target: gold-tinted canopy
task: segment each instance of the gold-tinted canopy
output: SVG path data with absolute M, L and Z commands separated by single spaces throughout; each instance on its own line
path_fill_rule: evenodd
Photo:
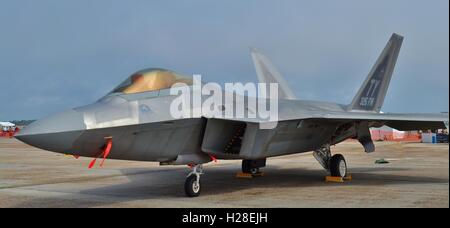
M 147 69 L 137 72 L 132 75 L 125 81 L 115 89 L 114 89 L 112 93 L 121 93 L 130 94 L 161 90 L 170 88 L 178 83 L 182 83 L 188 85 L 194 84 L 192 78 L 186 77 L 169 70 L 161 69 Z

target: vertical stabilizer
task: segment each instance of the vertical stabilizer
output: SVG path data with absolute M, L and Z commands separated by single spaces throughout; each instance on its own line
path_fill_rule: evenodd
M 282 99 L 296 99 L 295 95 L 289 87 L 287 83 L 282 76 L 267 57 L 252 47 L 250 51 L 253 60 L 258 78 L 260 83 L 278 83 L 279 92 L 278 93 L 278 97 Z
M 403 41 L 403 37 L 397 34 L 393 34 L 380 56 L 377 60 L 371 71 L 351 103 L 348 107 L 348 111 L 357 111 L 380 112 L 382 106 L 389 86 L 399 53 Z

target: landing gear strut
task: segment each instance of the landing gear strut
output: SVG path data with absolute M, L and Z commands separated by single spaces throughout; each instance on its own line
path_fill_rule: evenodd
M 185 194 L 189 197 L 197 197 L 200 195 L 201 191 L 201 184 L 200 175 L 204 174 L 203 171 L 203 167 L 201 164 L 199 165 L 192 166 L 192 170 L 187 177 L 186 181 L 185 182 Z
M 331 154 L 330 145 L 326 144 L 319 149 L 315 151 L 314 152 L 313 154 L 316 159 L 323 167 L 325 169 L 330 172 L 331 176 L 336 177 L 341 177 L 343 178 L 347 176 L 347 165 L 344 156 L 340 154 L 337 154 L 332 156 Z

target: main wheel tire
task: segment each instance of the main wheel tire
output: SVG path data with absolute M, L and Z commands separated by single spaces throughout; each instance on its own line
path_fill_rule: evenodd
M 335 154 L 330 160 L 330 170 L 331 176 L 336 177 L 345 177 L 347 174 L 347 165 L 344 156 L 340 154 Z
M 197 177 L 196 175 L 192 175 L 188 177 L 187 178 L 185 184 L 185 192 L 188 197 L 197 197 L 200 195 L 201 191 L 201 180 L 197 181 Z

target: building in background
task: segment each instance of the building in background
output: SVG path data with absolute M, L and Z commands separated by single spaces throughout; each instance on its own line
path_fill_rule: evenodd
M 14 123 L 8 122 L 0 122 L 0 129 L 4 132 L 15 131 L 16 129 L 16 125 Z
M 421 133 L 418 131 L 399 131 L 390 127 L 386 126 L 384 126 L 380 128 L 371 128 L 371 130 L 372 140 L 377 141 L 421 141 Z
M 433 143 L 448 143 L 449 139 L 448 129 L 444 129 L 438 130 L 434 132 L 428 131 L 399 131 L 388 126 L 384 126 L 380 128 L 370 128 L 372 140 L 377 141 L 408 141 L 412 142 Z
M 8 122 L 0 122 L 0 137 L 7 137 L 11 138 L 12 137 L 20 130 L 14 123 Z

